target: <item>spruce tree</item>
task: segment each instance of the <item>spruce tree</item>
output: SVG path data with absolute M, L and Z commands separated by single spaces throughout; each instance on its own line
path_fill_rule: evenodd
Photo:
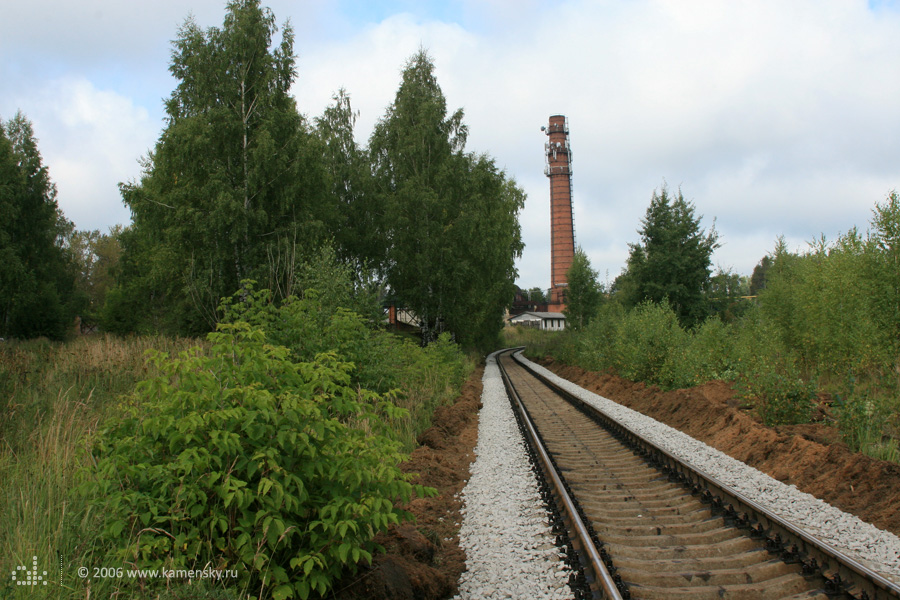
M 658 193 L 655 189 L 639 232 L 642 240 L 637 244 L 631 244 L 626 272 L 617 280 L 616 287 L 622 291 L 626 304 L 634 306 L 648 300 L 657 303 L 667 302 L 673 307 L 683 326 L 692 326 L 703 320 L 710 312 L 704 292 L 710 280 L 712 252 L 718 247 L 718 236 L 714 227 L 707 233 L 700 226 L 701 217 L 695 215 L 695 207 L 685 200 L 680 190 L 674 197 L 669 194 L 667 187 L 663 186 Z
M 31 123 L 20 111 L 11 120 L 0 124 L 0 241 L 0 337 L 9 336 L 23 338 L 43 336 L 62 340 L 78 308 L 74 287 L 74 268 L 65 247 L 65 238 L 73 229 L 72 223 L 66 219 L 57 204 L 57 191 L 42 160 Z

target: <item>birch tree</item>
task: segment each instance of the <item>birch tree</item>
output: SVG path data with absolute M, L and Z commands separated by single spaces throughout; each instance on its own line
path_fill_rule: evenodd
M 186 20 L 173 44 L 171 72 L 179 83 L 166 103 L 166 125 L 154 150 L 145 161 L 142 180 L 122 186 L 124 200 L 133 212 L 134 229 L 124 248 L 142 255 L 135 262 L 139 272 L 129 296 L 134 303 L 148 298 L 165 307 L 164 313 L 174 316 L 164 328 L 186 331 L 209 329 L 216 321 L 215 310 L 221 298 L 234 292 L 243 278 L 272 279 L 271 258 L 286 249 L 296 253 L 298 240 L 306 248 L 324 236 L 323 219 L 328 219 L 328 205 L 321 199 L 320 171 L 312 161 L 311 133 L 288 92 L 296 76 L 292 29 L 289 23 L 279 29 L 272 12 L 253 0 L 234 0 L 228 4 L 223 26 L 202 30 L 191 17 Z
M 400 304 L 417 314 L 426 343 L 442 331 L 450 331 L 462 345 L 488 348 L 495 340 L 502 325 L 504 311 L 514 298 L 515 262 L 523 248 L 517 215 L 524 203 L 525 193 L 500 170 L 489 156 L 464 152 L 468 132 L 461 109 L 448 115 L 446 100 L 435 77 L 433 61 L 422 49 L 407 62 L 395 99 L 375 128 L 369 147 L 376 189 L 388 217 L 385 224 L 386 274 L 390 288 Z

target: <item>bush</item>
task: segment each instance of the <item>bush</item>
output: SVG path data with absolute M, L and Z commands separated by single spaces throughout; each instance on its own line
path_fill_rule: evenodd
M 707 320 L 695 330 L 685 332 L 683 344 L 673 347 L 661 369 L 659 378 L 663 388 L 672 389 L 696 386 L 714 380 L 730 380 L 735 378 L 731 329 L 718 318 L 714 317 Z
M 397 466 L 402 457 L 400 445 L 386 423 L 403 415 L 388 397 L 353 386 L 350 377 L 351 366 L 327 352 L 308 362 L 293 362 L 287 348 L 268 344 L 263 329 L 243 322 L 223 324 L 208 337 L 212 347 L 205 356 L 197 348 L 170 359 L 165 353 L 155 353 L 151 360 L 161 373 L 137 385 L 123 416 L 112 420 L 97 441 L 97 481 L 90 484 L 108 498 L 105 534 L 120 561 L 144 568 L 236 568 L 244 586 L 258 596 L 307 598 L 313 590 L 324 594 L 343 568 L 371 558 L 374 534 L 409 516 L 394 506 L 394 500 L 408 501 L 412 494 L 434 493 L 412 485 Z
M 414 449 L 417 436 L 429 426 L 434 409 L 442 403 L 453 399 L 475 366 L 446 333 L 424 348 L 406 338 L 381 330 L 373 329 L 365 318 L 349 310 L 323 302 L 317 290 L 308 288 L 301 298 L 291 296 L 279 305 L 274 304 L 270 290 L 255 290 L 253 281 L 243 282 L 242 291 L 223 301 L 223 322 L 248 322 L 267 331 L 267 339 L 290 350 L 291 359 L 306 363 L 322 352 L 334 352 L 346 362 L 354 385 L 380 393 L 391 393 L 399 405 L 409 410 L 390 422 L 406 450 Z
M 733 342 L 733 363 L 737 376 L 737 387 L 743 397 L 755 405 L 758 413 L 767 425 L 793 424 L 807 422 L 810 418 L 815 398 L 815 386 L 813 381 L 807 381 L 803 378 L 796 352 L 786 345 L 778 334 L 779 328 L 760 310 L 751 310 L 739 324 Z
M 679 324 L 677 314 L 667 305 L 648 302 L 639 305 L 625 315 L 615 333 L 615 368 L 623 377 L 636 381 L 644 381 L 656 384 L 663 384 L 662 369 L 673 351 L 685 343 L 685 333 Z
M 809 422 L 816 398 L 816 389 L 814 384 L 804 381 L 799 377 L 774 371 L 769 371 L 755 374 L 751 388 L 757 399 L 757 411 L 764 423 L 771 426 L 804 423 Z
M 577 357 L 573 362 L 587 369 L 599 371 L 615 368 L 618 363 L 617 348 L 618 332 L 626 313 L 622 305 L 616 302 L 607 302 L 602 305 L 596 316 L 580 335 L 572 336 L 570 344 Z

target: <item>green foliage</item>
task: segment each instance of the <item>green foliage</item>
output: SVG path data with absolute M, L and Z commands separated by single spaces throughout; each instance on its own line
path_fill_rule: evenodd
M 523 292 L 530 302 L 538 304 L 544 304 L 548 302 L 548 298 L 543 289 L 538 287 L 533 287 Z
M 668 305 L 645 302 L 628 312 L 619 303 L 607 303 L 602 306 L 596 318 L 580 332 L 571 332 L 555 346 L 555 355 L 561 360 L 573 362 L 587 369 L 601 371 L 612 369 L 624 377 L 664 386 L 672 379 L 670 362 L 672 354 L 683 348 L 687 334 L 681 328 L 674 312 Z
M 389 216 L 383 211 L 383 204 L 374 192 L 374 184 L 367 151 L 359 147 L 355 140 L 354 129 L 358 113 L 352 109 L 349 94 L 341 88 L 333 98 L 334 104 L 326 108 L 323 115 L 315 119 L 315 132 L 322 145 L 323 163 L 327 187 L 337 204 L 336 220 L 331 229 L 337 254 L 342 262 L 353 265 L 354 273 L 382 272 L 386 265 L 385 229 Z
M 589 324 L 598 310 L 603 298 L 603 290 L 597 279 L 598 274 L 591 266 L 589 259 L 581 247 L 577 247 L 572 263 L 567 273 L 567 305 L 564 312 L 567 318 L 567 326 L 577 330 Z
M 400 305 L 411 310 L 420 321 L 426 341 L 432 340 L 442 331 L 450 331 L 463 346 L 491 350 L 503 325 L 504 310 L 514 298 L 515 262 L 523 247 L 517 216 L 524 204 L 524 192 L 496 168 L 492 158 L 463 152 L 468 132 L 460 109 L 448 117 L 445 99 L 434 75 L 434 64 L 423 49 L 406 64 L 396 98 L 377 125 L 369 143 L 377 193 L 389 218 L 385 232 L 387 282 Z
M 674 312 L 662 305 L 642 304 L 628 311 L 616 301 L 604 305 L 593 322 L 578 333 L 546 339 L 528 340 L 536 353 L 550 353 L 557 358 L 593 370 L 615 369 L 622 376 L 654 383 L 666 389 L 695 385 L 714 379 L 728 380 L 768 425 L 807 423 L 814 413 L 819 392 L 830 394 L 834 399 L 830 414 L 850 447 L 887 460 L 900 460 L 900 405 L 897 400 L 900 344 L 900 196 L 895 191 L 875 206 L 871 231 L 865 236 L 854 228 L 831 243 L 820 237 L 804 252 L 791 252 L 781 237 L 772 253 L 759 262 L 750 281 L 720 269 L 706 293 L 728 300 L 747 291 L 758 293 L 757 301 L 720 307 L 719 316 L 730 313 L 726 319 L 711 318 L 688 330 L 680 328 Z M 635 291 L 632 270 L 616 282 L 624 296 Z M 633 247 L 632 260 L 646 261 L 645 247 Z M 667 211 L 650 206 L 654 215 L 667 215 Z M 653 217 L 655 222 L 664 223 L 666 219 Z
M 852 378 L 848 383 L 845 393 L 835 394 L 832 406 L 843 439 L 852 451 L 860 451 L 882 460 L 900 462 L 900 449 L 897 438 L 886 434 L 886 428 L 896 424 L 897 414 L 896 406 L 892 406 L 891 395 L 869 389 L 862 389 L 856 386 L 856 382 Z
M 855 377 L 887 371 L 892 367 L 893 345 L 885 319 L 876 305 L 886 297 L 878 292 L 883 284 L 872 242 L 864 239 L 854 228 L 831 245 L 823 239 L 816 242 L 806 254 L 791 254 L 780 241 L 776 249 L 767 287 L 759 296 L 760 305 L 765 315 L 777 325 L 778 334 L 787 346 L 795 349 L 808 370 L 817 370 L 824 374 L 849 374 Z
M 732 352 L 732 358 L 736 373 L 736 387 L 741 396 L 751 404 L 766 424 L 775 425 L 808 422 L 815 398 L 815 386 L 813 381 L 804 380 L 799 365 L 798 354 L 779 337 L 778 325 L 769 320 L 763 310 L 750 310 L 737 325 Z
M 162 374 L 139 384 L 120 418 L 113 418 L 98 440 L 97 482 L 92 482 L 108 500 L 109 516 L 104 531 L 120 560 L 136 561 L 147 568 L 189 568 L 193 565 L 236 568 L 242 581 L 254 594 L 306 598 L 313 592 L 324 594 L 342 569 L 372 558 L 374 534 L 409 516 L 393 504 L 427 492 L 410 484 L 397 465 L 404 455 L 387 422 L 402 415 L 389 398 L 350 384 L 350 366 L 331 353 L 320 354 L 311 362 L 293 362 L 287 348 L 270 345 L 263 330 L 244 322 L 222 324 L 208 337 L 212 346 L 207 355 L 195 349 L 172 358 L 161 352 L 150 359 Z
M 667 302 L 673 306 L 681 323 L 687 327 L 703 321 L 709 312 L 704 294 L 709 281 L 712 252 L 719 246 L 715 228 L 705 233 L 700 227 L 701 217 L 695 216 L 693 205 L 684 199 L 680 191 L 671 198 L 665 185 L 659 192 L 654 191 L 640 230 L 641 240 L 640 244 L 631 244 L 626 271 L 618 278 L 616 286 L 623 294 L 626 304 L 636 306 L 647 300 L 658 303 Z
M 43 164 L 31 124 L 21 112 L 0 125 L 0 244 L 0 326 L 0 337 L 30 338 L 44 336 L 57 340 L 65 337 L 71 322 L 84 300 L 74 289 L 74 271 L 69 254 L 64 247 L 64 240 L 73 227 L 58 208 L 56 188 L 50 179 L 48 170 Z
M 624 377 L 634 380 L 662 384 L 661 373 L 673 350 L 683 344 L 684 333 L 673 310 L 668 305 L 649 302 L 644 302 L 626 314 L 617 328 L 615 341 L 616 355 L 615 368 Z
M 749 295 L 750 281 L 747 277 L 738 275 L 729 269 L 724 271 L 720 266 L 710 279 L 706 293 L 711 314 L 726 322 L 731 322 L 740 317 L 751 306 L 745 297 Z
M 242 279 L 270 280 L 272 290 L 289 290 L 293 266 L 324 239 L 336 205 L 325 196 L 318 144 L 297 109 L 289 91 L 296 75 L 292 28 L 282 27 L 280 44 L 273 41 L 277 30 L 274 15 L 255 0 L 234 0 L 228 4 L 223 27 L 201 30 L 190 18 L 183 24 L 173 45 L 171 72 L 179 83 L 166 103 L 167 123 L 153 152 L 146 159 L 141 182 L 122 185 L 122 196 L 134 215 L 132 230 L 123 241 L 124 253 L 120 293 L 112 295 L 109 313 L 118 326 L 191 333 L 207 331 L 214 327 L 219 300 L 236 289 Z M 134 304 L 142 300 L 149 305 L 135 324 L 122 321 Z
M 602 305 L 596 317 L 583 331 L 583 335 L 572 336 L 571 339 L 577 347 L 576 354 L 580 357 L 577 362 L 588 369 L 600 371 L 610 369 L 616 369 L 616 365 L 621 362 L 618 355 L 619 332 L 627 310 L 619 302 L 610 302 Z
M 800 378 L 781 374 L 776 371 L 767 371 L 754 381 L 753 385 L 762 395 L 761 400 L 757 406 L 757 411 L 765 424 L 773 425 L 808 423 L 815 404 L 816 394 L 814 385 L 804 381 Z
M 407 338 L 402 338 L 385 331 L 373 329 L 366 319 L 336 303 L 334 292 L 323 294 L 310 287 L 301 298 L 289 297 L 280 303 L 274 302 L 270 290 L 255 290 L 253 282 L 244 282 L 242 291 L 223 301 L 223 322 L 230 323 L 244 321 L 265 329 L 271 342 L 289 349 L 293 360 L 303 362 L 311 361 L 322 352 L 335 352 L 347 362 L 353 385 L 382 393 L 396 394 L 396 402 L 409 410 L 409 415 L 394 419 L 391 424 L 399 434 L 406 449 L 412 449 L 419 433 L 429 426 L 432 413 L 438 405 L 455 397 L 472 368 L 458 345 L 452 342 L 446 333 L 424 348 Z
M 895 348 L 900 338 L 900 195 L 894 190 L 883 203 L 877 204 L 873 211 L 872 230 L 869 240 L 873 257 L 870 276 L 873 281 L 872 309 L 879 323 L 889 337 L 894 340 Z
M 77 576 L 77 566 L 115 566 L 111 547 L 135 546 L 138 539 L 112 539 L 100 536 L 108 520 L 107 498 L 97 484 L 94 459 L 89 453 L 101 422 L 107 430 L 123 416 L 120 394 L 131 394 L 137 381 L 151 379 L 168 382 L 168 375 L 158 372 L 154 362 L 145 363 L 144 352 L 151 347 L 176 355 L 197 341 L 156 337 L 95 335 L 81 337 L 64 344 L 45 340 L 22 341 L 10 340 L 0 345 L 0 482 L 0 567 L 28 564 L 31 556 L 38 556 L 39 564 L 49 568 L 64 556 L 63 586 L 58 589 L 58 598 L 84 598 L 89 588 L 91 597 L 179 598 L 190 597 L 247 598 L 250 577 L 241 587 L 233 580 L 218 584 L 193 581 L 189 587 L 168 580 L 166 589 L 150 581 L 138 582 L 132 579 L 83 580 Z M 398 389 L 392 403 L 408 410 L 378 417 L 407 451 L 413 449 L 417 435 L 429 426 L 433 408 L 454 398 L 474 366 L 445 335 L 425 349 L 409 340 L 361 325 L 359 317 L 332 308 L 335 335 L 349 355 L 357 348 L 371 350 L 370 354 L 354 353 L 354 360 L 370 361 L 352 370 L 342 357 L 340 367 L 349 378 L 354 395 L 363 376 L 383 390 Z M 158 403 L 147 404 L 147 390 L 129 398 L 125 407 L 146 415 L 159 416 Z M 353 415 L 345 420 L 348 427 L 365 428 L 369 425 Z M 143 557 L 126 566 L 146 567 Z M 204 345 L 201 354 L 205 362 L 209 349 Z M 146 532 L 140 537 L 145 543 L 153 533 Z M 172 369 L 170 361 L 161 362 L 163 368 Z M 183 490 L 194 484 L 189 476 Z M 0 597 L 7 590 L 0 581 Z
M 132 392 L 135 382 L 148 376 L 144 353 L 150 347 L 176 352 L 189 346 L 188 340 L 132 337 L 121 339 L 106 335 L 79 337 L 67 343 L 50 342 L 45 339 L 24 341 L 8 340 L 0 345 L 0 482 L 0 568 L 5 572 L 17 565 L 30 564 L 31 556 L 38 556 L 38 565 L 50 571 L 64 557 L 62 586 L 48 586 L 46 598 L 86 598 L 86 580 L 77 577 L 77 567 L 97 563 L 106 550 L 98 536 L 105 499 L 95 490 L 87 495 L 75 492 L 93 461 L 87 449 L 100 420 L 115 411 L 119 394 Z M 104 598 L 115 597 L 113 586 L 117 580 L 88 580 L 91 597 Z M 0 597 L 32 598 L 22 588 L 4 587 L 11 579 L 0 580 Z
M 767 281 L 768 271 L 771 267 L 773 263 L 773 258 L 766 254 L 755 267 L 750 278 L 748 294 L 752 296 L 755 296 L 766 287 Z
M 723 321 L 717 318 L 709 318 L 698 327 L 685 333 L 681 344 L 673 347 L 660 371 L 659 380 L 664 388 L 673 389 L 691 387 L 715 380 L 733 380 L 737 374 L 733 346 L 734 342 L 732 331 Z
M 101 310 L 105 304 L 106 296 L 114 281 L 115 272 L 121 253 L 119 237 L 124 229 L 119 225 L 111 228 L 108 234 L 101 234 L 99 230 L 87 231 L 74 231 L 68 236 L 66 243 L 76 270 L 76 291 L 85 297 L 86 303 L 80 317 L 83 324 L 92 325 L 98 322 Z
M 293 31 L 284 26 L 280 45 L 272 42 L 277 29 L 273 14 L 254 0 L 230 1 L 223 28 L 201 29 L 190 19 L 184 23 L 174 43 L 171 71 L 179 83 L 166 104 L 168 121 L 154 151 L 146 158 L 142 180 L 121 186 L 123 199 L 133 212 L 133 226 L 120 237 L 123 250 L 116 286 L 108 292 L 101 323 L 110 331 L 203 333 L 216 324 L 218 302 L 249 278 L 272 290 L 274 300 L 303 295 L 309 286 L 328 296 L 321 284 L 309 285 L 299 267 L 317 259 L 318 249 L 330 240 L 334 258 L 349 269 L 354 295 L 383 296 L 388 289 L 393 300 L 419 318 L 426 343 L 448 330 L 464 347 L 492 350 L 514 292 L 515 260 L 523 250 L 517 216 L 524 204 L 524 193 L 488 156 L 463 153 L 467 134 L 460 110 L 448 117 L 445 99 L 436 81 L 431 60 L 422 50 L 408 62 L 397 96 L 371 136 L 369 149 L 359 148 L 353 135 L 357 115 L 343 89 L 311 128 L 301 116 L 288 92 L 294 80 Z M 342 304 L 374 322 L 381 320 L 378 310 Z

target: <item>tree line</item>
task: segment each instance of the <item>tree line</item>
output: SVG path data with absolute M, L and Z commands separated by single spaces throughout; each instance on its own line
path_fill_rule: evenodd
M 629 244 L 629 257 L 621 274 L 609 285 L 601 283 L 583 248 L 577 248 L 568 274 L 567 305 L 566 313 L 569 326 L 577 330 L 589 324 L 606 300 L 614 300 L 627 308 L 634 308 L 645 302 L 670 305 L 683 326 L 692 327 L 714 314 L 726 315 L 742 295 L 749 295 L 748 280 L 721 268 L 714 273 L 712 267 L 712 253 L 719 247 L 718 236 L 714 226 L 707 232 L 702 227 L 694 205 L 685 199 L 680 189 L 673 195 L 664 184 L 659 190 L 654 190 L 639 231 L 640 242 Z
M 711 268 L 711 255 L 719 240 L 714 228 L 703 232 L 692 204 L 664 188 L 654 193 L 639 231 L 641 242 L 632 245 L 626 267 L 611 285 L 601 285 L 584 252 L 579 249 L 569 273 L 568 314 L 571 332 L 554 340 L 552 352 L 561 360 L 593 370 L 612 369 L 627 378 L 644 381 L 669 389 L 693 386 L 717 379 L 733 382 L 740 396 L 770 425 L 805 423 L 813 419 L 835 424 L 850 448 L 900 463 L 900 427 L 897 372 L 900 337 L 900 196 L 895 190 L 874 207 L 869 231 L 863 232 L 854 227 L 831 242 L 821 235 L 804 251 L 791 251 L 780 237 L 773 251 L 760 260 L 749 278 Z
M 20 225 L 32 241 L 43 235 L 46 252 L 60 254 L 59 269 L 68 283 L 54 281 L 52 274 L 23 265 L 35 283 L 3 306 L 1 329 L 4 335 L 61 337 L 61 331 L 15 325 L 25 312 L 41 323 L 33 304 L 58 296 L 60 323 L 92 307 L 101 327 L 114 332 L 155 332 L 195 335 L 212 330 L 220 319 L 219 304 L 251 279 L 273 291 L 275 303 L 302 292 L 297 275 L 300 265 L 318 260 L 323 246 L 331 246 L 335 260 L 352 267 L 354 289 L 411 310 L 419 318 L 426 342 L 446 330 L 465 346 L 489 347 L 502 326 L 504 313 L 514 294 L 515 260 L 523 250 L 518 217 L 526 195 L 489 155 L 465 151 L 468 131 L 461 108 L 451 113 L 435 76 L 433 59 L 422 48 L 407 61 L 394 101 L 386 109 L 365 146 L 356 143 L 356 115 L 346 90 L 339 90 L 321 116 L 310 119 L 300 113 L 289 90 L 298 78 L 291 24 L 278 25 L 273 13 L 255 0 L 230 1 L 222 27 L 202 28 L 190 17 L 177 32 L 169 69 L 178 83 L 165 104 L 165 125 L 155 146 L 143 159 L 140 180 L 120 184 L 123 201 L 131 210 L 132 224 L 110 233 L 118 247 L 113 251 L 97 231 L 73 239 L 53 228 L 73 229 L 56 206 L 55 191 L 38 157 L 32 178 L 44 187 L 29 201 L 22 192 L 4 192 L 3 200 L 23 210 L 26 202 L 40 203 L 47 215 Z M 19 233 L 3 231 L 3 250 L 51 268 Z M 102 279 L 103 298 L 84 296 L 79 304 L 67 304 L 77 279 L 74 257 L 84 246 L 79 271 L 83 285 Z M 104 250 L 115 259 L 110 277 L 87 273 Z M 14 143 L 2 144 L 0 160 L 13 162 Z M 21 275 L 4 271 L 0 277 L 5 290 Z

